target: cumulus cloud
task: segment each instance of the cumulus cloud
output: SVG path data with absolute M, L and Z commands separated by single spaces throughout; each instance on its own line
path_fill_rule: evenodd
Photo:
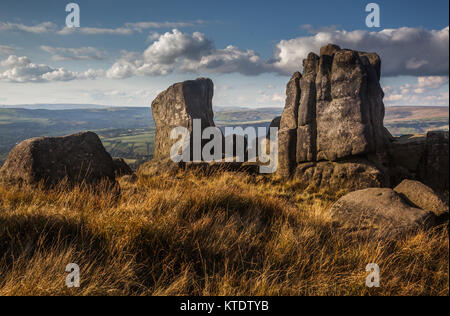
M 448 76 L 449 59 L 448 61 L 449 27 L 439 30 L 426 30 L 419 28 L 411 28 L 387 29 L 377 32 L 371 32 L 359 30 L 350 32 L 337 30 L 333 27 L 317 30 L 309 26 L 303 26 L 315 35 L 280 41 L 276 46 L 273 58 L 265 61 L 261 60 L 259 54 L 252 50 L 243 50 L 231 45 L 223 49 L 216 48 L 213 42 L 205 37 L 202 33 L 185 34 L 176 29 L 161 35 L 157 33 L 151 34 L 148 40 L 154 42 L 141 54 L 136 53 L 133 58 L 127 57 L 119 59 L 108 71 L 109 77 L 114 78 L 121 78 L 137 75 L 165 75 L 177 69 L 182 72 L 211 73 L 238 73 L 246 75 L 256 75 L 269 72 L 289 75 L 298 70 L 302 71 L 301 67 L 303 59 L 312 51 L 318 53 L 321 47 L 329 43 L 335 43 L 346 48 L 379 53 L 382 58 L 382 70 L 384 76 L 410 75 L 415 76 Z
M 383 62 L 382 69 L 384 76 L 410 75 L 415 76 L 448 75 L 449 63 L 449 27 L 439 30 L 427 30 L 420 28 L 413 28 L 403 27 L 396 29 L 385 29 L 378 32 L 372 32 L 361 30 L 352 31 L 334 30 L 320 31 L 312 36 L 300 37 L 293 39 L 280 41 L 276 46 L 275 59 L 271 62 L 273 69 L 283 74 L 290 74 L 296 70 L 301 69 L 302 61 L 310 51 L 318 53 L 321 47 L 329 43 L 335 43 L 344 48 L 356 49 L 364 51 L 377 52 L 381 57 Z
M 223 49 L 213 50 L 210 54 L 203 56 L 198 60 L 189 59 L 185 59 L 180 69 L 182 71 L 213 73 L 240 73 L 246 75 L 258 75 L 264 71 L 264 66 L 260 59 L 259 55 L 254 50 L 241 50 L 236 47 L 230 45 Z
M 236 47 L 230 45 L 224 49 L 217 49 L 212 41 L 199 31 L 192 34 L 183 33 L 176 29 L 171 32 L 167 32 L 159 36 L 142 54 L 136 53 L 126 53 L 108 70 L 107 76 L 111 78 L 124 78 L 136 75 L 165 75 L 177 69 L 182 72 L 240 73 L 246 75 L 253 75 L 261 73 L 264 67 L 258 54 L 251 50 L 241 50 Z
M 68 48 L 47 46 L 43 45 L 44 46 L 40 46 L 41 50 L 42 50 L 52 55 L 52 59 L 56 61 L 75 60 L 100 60 L 104 59 L 104 54 L 96 48 L 92 47 Z
M 66 81 L 68 81 L 79 79 L 94 79 L 103 75 L 104 72 L 100 70 L 94 70 L 90 69 L 83 72 L 75 72 L 67 70 L 63 68 L 53 68 L 47 65 L 32 63 L 30 59 L 25 56 L 19 57 L 11 54 L 8 58 L 0 62 L 0 67 L 5 69 L 0 71 L 0 81 L 13 82 L 19 83 L 34 82 Z

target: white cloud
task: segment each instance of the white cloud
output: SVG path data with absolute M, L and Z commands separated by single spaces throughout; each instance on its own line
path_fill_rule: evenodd
M 188 22 L 145 22 L 127 23 L 126 22 L 125 27 L 131 29 L 141 32 L 146 29 L 173 28 L 178 28 L 193 27 L 199 25 L 206 24 L 206 22 L 201 20 L 196 20 L 198 21 Z
M 241 50 L 231 45 L 230 45 L 223 49 L 215 50 L 208 55 L 202 56 L 200 60 L 193 60 L 188 58 L 184 60 L 183 64 L 179 69 L 183 71 L 213 73 L 240 73 L 246 75 L 257 75 L 262 73 L 264 68 L 259 56 L 254 50 Z
M 0 81 L 13 82 L 19 83 L 34 82 L 65 81 L 69 81 L 79 79 L 94 79 L 105 74 L 103 70 L 94 70 L 90 69 L 83 72 L 75 72 L 69 71 L 63 68 L 53 68 L 47 65 L 32 63 L 30 59 L 25 56 L 19 57 L 11 54 L 8 58 L 0 62 L 0 67 L 5 68 L 4 70 L 0 71 Z
M 396 29 L 385 29 L 378 32 L 371 32 L 359 30 L 349 32 L 344 30 L 331 30 L 321 31 L 313 36 L 300 37 L 293 39 L 280 41 L 276 46 L 276 51 L 272 65 L 273 69 L 283 74 L 290 74 L 300 69 L 304 58 L 306 58 L 309 52 L 319 52 L 321 46 L 331 43 L 347 48 L 378 53 L 382 59 L 383 76 L 411 75 L 415 76 L 448 75 L 449 63 L 449 27 L 439 30 L 427 30 L 420 28 L 412 28 L 404 27 Z
M 129 35 L 149 29 L 172 28 L 179 28 L 192 27 L 208 23 L 201 20 L 186 22 L 183 21 L 179 22 L 169 22 L 167 21 L 163 22 L 147 21 L 130 23 L 126 23 L 120 27 L 114 28 L 90 27 L 70 28 L 64 27 L 58 30 L 58 26 L 52 22 L 45 22 L 29 26 L 21 23 L 0 22 L 0 31 L 19 31 L 31 33 L 56 33 L 60 35 L 67 35 L 79 33 L 87 35 Z
M 191 34 L 183 33 L 176 29 L 171 32 L 167 32 L 163 34 L 146 49 L 142 54 L 136 53 L 126 53 L 108 70 L 107 75 L 110 78 L 124 78 L 136 75 L 165 75 L 177 69 L 181 72 L 189 72 L 228 73 L 239 73 L 247 75 L 254 75 L 262 73 L 263 65 L 257 53 L 251 50 L 241 50 L 231 45 L 223 49 L 216 49 L 214 43 L 203 34 L 198 32 Z
M 5 45 L 0 45 L 0 54 L 10 55 L 13 54 L 16 50 L 16 48 L 11 46 Z
M 449 80 L 448 77 L 442 76 L 430 76 L 426 77 L 418 77 L 416 85 L 407 83 L 396 87 L 388 86 L 383 88 L 386 95 L 384 99 L 385 103 L 389 105 L 440 105 L 438 106 L 448 105 L 449 100 L 448 95 L 449 95 L 448 91 L 441 91 L 444 89 L 448 90 L 448 84 Z
M 44 46 L 40 46 L 41 50 L 42 50 L 52 55 L 52 59 L 56 61 L 73 60 L 100 60 L 104 59 L 104 54 L 99 50 L 93 47 L 68 48 L 47 46 L 43 45 Z
M 38 34 L 39 33 L 46 33 L 55 32 L 57 29 L 57 25 L 51 22 L 45 22 L 31 26 L 24 25 L 24 24 L 17 23 L 1 22 L 0 20 L 0 31 L 21 31 L 25 32 Z
M 70 28 L 64 27 L 63 29 L 57 32 L 60 35 L 68 35 L 72 34 L 79 33 L 87 35 L 130 35 L 134 33 L 133 30 L 125 27 L 113 28 L 98 28 L 90 27 Z

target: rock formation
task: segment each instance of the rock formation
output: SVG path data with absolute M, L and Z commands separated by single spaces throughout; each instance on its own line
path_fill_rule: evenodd
M 419 168 L 418 175 L 419 180 L 436 190 L 442 192 L 449 192 L 449 132 L 429 132 L 426 138 L 426 142 L 424 154 Z
M 201 123 L 202 129 L 215 125 L 213 120 L 214 116 L 212 108 L 212 101 L 214 89 L 213 82 L 209 79 L 201 78 L 196 80 L 192 80 L 174 84 L 165 91 L 159 94 L 156 99 L 152 102 L 152 112 L 156 127 L 156 135 L 154 157 L 157 160 L 170 158 L 170 150 L 172 146 L 177 140 L 171 140 L 170 135 L 173 128 L 178 127 L 185 127 L 192 133 L 194 119 L 200 119 Z
M 350 176 L 364 187 L 369 184 L 377 186 L 383 186 L 387 180 L 378 167 L 378 161 L 374 162 L 367 156 L 383 151 L 390 140 L 383 125 L 384 113 L 383 92 L 379 84 L 381 61 L 377 54 L 341 49 L 335 45 L 327 45 L 321 49 L 320 57 L 311 52 L 303 63 L 303 75 L 297 72 L 292 77 L 287 86 L 286 105 L 282 115 L 279 134 L 279 174 L 284 177 L 295 176 L 300 178 L 309 174 L 313 174 L 322 180 L 324 172 L 329 176 L 341 174 L 335 171 L 336 165 L 350 159 L 354 165 L 354 157 L 362 158 L 362 163 L 356 168 L 352 167 L 346 169 L 354 170 Z M 369 175 L 368 179 L 355 179 Z
M 72 184 L 82 183 L 93 184 L 100 182 L 102 180 L 108 180 L 113 183 L 115 182 L 114 167 L 114 162 L 103 146 L 101 141 L 95 133 L 91 132 L 85 132 L 77 134 L 61 137 L 42 137 L 25 140 L 16 146 L 10 153 L 4 165 L 0 170 L 0 179 L 10 182 L 19 183 L 37 184 L 42 182 L 48 186 L 55 185 L 66 178 Z
M 440 193 L 448 192 L 449 188 L 449 132 L 439 131 L 426 133 L 428 135 L 407 135 L 395 138 L 389 146 L 388 152 L 393 166 L 396 168 L 397 178 L 410 179 L 415 179 L 424 183 L 436 191 Z

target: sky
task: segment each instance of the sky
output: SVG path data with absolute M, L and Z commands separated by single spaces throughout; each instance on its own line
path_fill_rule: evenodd
M 121 106 L 149 106 L 156 95 L 175 82 L 203 77 L 210 77 L 215 83 L 214 106 L 263 107 L 284 107 L 286 85 L 293 72 L 302 70 L 302 61 L 310 51 L 318 53 L 321 46 L 331 43 L 347 48 L 378 53 L 382 59 L 382 86 L 386 94 L 384 101 L 387 106 L 402 105 L 449 106 L 449 0 L 418 1 L 414 0 L 401 0 L 373 1 L 380 7 L 380 27 L 366 26 L 366 7 L 371 1 L 352 0 L 292 1 L 241 0 L 237 1 L 169 0 L 83 0 L 73 1 L 80 7 L 80 28 L 66 27 L 66 5 L 71 1 L 53 0 L 0 0 L 0 105 L 69 103 L 74 104 L 95 104 Z

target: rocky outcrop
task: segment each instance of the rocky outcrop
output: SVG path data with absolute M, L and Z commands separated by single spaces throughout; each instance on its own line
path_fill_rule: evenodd
M 419 167 L 418 174 L 418 179 L 435 190 L 442 192 L 449 192 L 449 132 L 437 132 L 430 132 L 427 134 L 424 154 Z
M 341 191 L 348 192 L 358 190 L 362 188 L 383 187 L 387 186 L 389 182 L 385 174 L 378 169 L 374 164 L 367 160 L 363 159 L 354 159 L 344 162 L 331 162 L 327 161 L 319 162 L 312 162 L 302 163 L 297 166 L 294 175 L 295 180 L 299 183 L 300 189 L 312 192 L 325 188 L 328 190 L 336 192 Z
M 435 132 L 430 132 L 426 135 L 421 134 L 415 135 L 407 135 L 395 138 L 389 147 L 389 153 L 391 161 L 391 165 L 395 168 L 397 172 L 401 174 L 400 181 L 404 179 L 413 179 L 421 181 L 434 190 L 440 193 L 449 191 L 449 150 L 448 152 L 449 145 L 448 132 L 440 131 Z
M 279 174 L 284 177 L 293 175 L 297 178 L 310 178 L 313 173 L 315 178 L 329 180 L 319 182 L 323 184 L 340 182 L 340 178 L 333 178 L 343 174 L 340 170 L 348 169 L 350 162 L 352 170 L 366 170 L 362 172 L 353 172 L 348 176 L 364 187 L 370 184 L 380 186 L 385 183 L 381 170 L 376 171 L 378 162 L 368 164 L 366 156 L 384 152 L 389 141 L 389 135 L 383 125 L 384 113 L 383 92 L 379 84 L 381 61 L 377 54 L 342 49 L 335 45 L 327 45 L 321 49 L 320 56 L 310 53 L 303 63 L 304 74 L 295 73 L 287 85 L 287 92 L 286 104 L 281 120 L 279 136 Z M 359 162 L 354 157 L 361 157 L 361 167 L 355 167 Z M 374 173 L 381 174 L 376 176 L 374 181 Z M 342 168 L 337 165 L 344 163 Z M 305 168 L 305 164 L 311 167 Z
M 418 181 L 410 180 L 405 180 L 393 189 L 413 206 L 419 208 L 429 211 L 433 212 L 436 216 L 440 216 L 444 214 L 449 212 L 449 208 L 448 204 L 444 202 L 444 200 L 429 187 Z
M 200 119 L 202 130 L 210 126 L 215 126 L 213 118 L 212 101 L 214 89 L 213 82 L 209 79 L 201 78 L 196 80 L 192 80 L 174 84 L 165 91 L 159 94 L 156 99 L 152 102 L 152 112 L 156 127 L 156 137 L 155 144 L 154 159 L 165 159 L 170 157 L 170 150 L 172 146 L 177 140 L 171 140 L 170 135 L 173 128 L 178 127 L 185 127 L 192 133 L 194 119 Z
M 414 229 L 422 228 L 426 228 L 433 225 L 436 219 L 433 213 L 422 209 L 413 207 L 404 200 L 394 190 L 387 188 L 371 188 L 363 190 L 357 191 L 348 194 L 337 201 L 332 207 L 330 212 L 333 220 L 339 224 L 341 228 L 353 231 L 372 233 L 392 234 L 399 233 Z
M 425 151 L 426 143 L 426 135 L 417 134 L 415 135 L 405 135 L 400 137 L 396 137 L 391 144 L 389 150 L 392 161 L 395 166 L 402 167 L 409 173 L 411 177 L 416 178 L 418 173 L 420 164 Z
M 41 182 L 48 186 L 57 185 L 60 181 L 65 180 L 72 184 L 78 184 L 83 183 L 90 184 L 94 184 L 104 180 L 108 180 L 113 183 L 115 182 L 114 167 L 114 162 L 103 146 L 101 141 L 95 133 L 91 132 L 86 132 L 62 137 L 42 137 L 25 140 L 16 146 L 10 153 L 4 165 L 0 170 L 0 179 L 7 182 L 37 184 Z

